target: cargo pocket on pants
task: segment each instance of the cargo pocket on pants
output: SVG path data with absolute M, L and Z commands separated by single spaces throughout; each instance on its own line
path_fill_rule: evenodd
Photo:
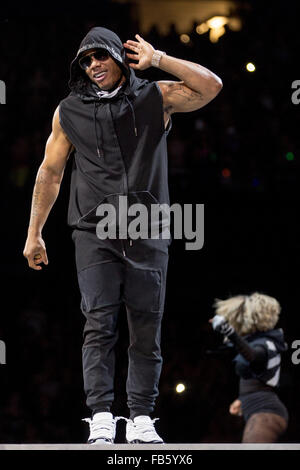
M 124 295 L 124 301 L 128 306 L 137 311 L 146 312 L 160 312 L 163 308 L 161 300 L 162 282 L 162 274 L 160 269 L 150 269 L 128 268 L 127 267 L 125 276 Z
M 78 281 L 81 293 L 81 309 L 83 313 L 88 313 L 94 310 L 106 307 L 120 304 L 121 300 L 122 267 L 117 262 L 105 262 L 86 268 L 78 273 Z

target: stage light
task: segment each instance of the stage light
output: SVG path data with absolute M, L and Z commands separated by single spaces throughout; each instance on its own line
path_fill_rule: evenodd
M 228 168 L 224 168 L 222 171 L 222 176 L 225 178 L 229 178 L 231 176 L 231 172 Z
M 224 34 L 225 34 L 226 30 L 225 30 L 224 26 L 220 26 L 222 27 L 211 29 L 210 32 L 209 37 L 211 42 L 214 43 L 218 42 L 219 38 Z
M 289 161 L 293 161 L 295 157 L 293 152 L 288 152 L 286 155 L 286 159 Z
M 199 35 L 204 34 L 209 30 L 209 27 L 206 22 L 205 22 L 201 24 L 196 27 L 196 31 Z
M 229 18 L 228 25 L 229 29 L 236 32 L 236 31 L 240 31 L 242 28 L 242 22 L 240 18 L 236 17 L 231 17 L 233 18 Z
M 224 27 L 224 25 L 228 23 L 229 20 L 230 19 L 224 16 L 215 16 L 205 22 L 210 29 L 218 29 Z
M 180 383 L 178 384 L 177 384 L 176 388 L 176 392 L 179 393 L 181 393 L 185 391 L 185 385 L 181 383 Z
M 228 23 L 229 20 L 230 19 L 224 16 L 215 16 L 205 22 L 210 29 L 210 32 L 209 37 L 211 42 L 216 43 L 219 39 L 226 31 L 224 26 Z
M 219 38 L 226 33 L 225 25 L 228 25 L 232 31 L 239 31 L 242 26 L 241 20 L 237 17 L 232 17 L 232 18 L 224 16 L 215 16 L 200 24 L 196 28 L 196 32 L 200 35 L 206 33 L 209 29 L 209 35 L 210 41 L 214 43 L 218 42 Z
M 181 34 L 180 37 L 181 42 L 185 43 L 186 44 L 190 42 L 190 38 L 189 35 L 185 34 Z
M 249 62 L 248 64 L 247 62 L 246 68 L 248 72 L 254 72 L 256 69 L 255 65 L 253 63 Z

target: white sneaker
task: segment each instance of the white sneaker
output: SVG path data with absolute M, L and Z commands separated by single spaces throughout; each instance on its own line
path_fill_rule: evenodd
M 119 418 L 114 418 L 110 412 L 99 412 L 94 415 L 91 420 L 89 417 L 82 420 L 89 423 L 90 429 L 90 434 L 87 443 L 90 444 L 113 444 L 115 439 L 116 431 L 116 423 Z
M 163 441 L 157 433 L 154 426 L 154 422 L 159 418 L 152 419 L 148 416 L 140 415 L 132 420 L 128 419 L 126 427 L 126 438 L 127 442 L 132 444 L 137 443 L 152 443 L 163 444 Z

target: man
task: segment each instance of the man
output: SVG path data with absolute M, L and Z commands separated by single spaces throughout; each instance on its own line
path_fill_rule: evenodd
M 194 111 L 204 106 L 216 96 L 222 87 L 222 82 L 216 75 L 200 65 L 175 58 L 155 49 L 137 34 L 136 41 L 129 40 L 123 44 L 114 32 L 97 26 L 91 30 L 83 40 L 70 69 L 70 95 L 61 102 L 54 114 L 52 132 L 47 142 L 44 160 L 39 168 L 34 189 L 30 222 L 24 254 L 31 268 L 41 270 L 41 263 L 48 264 L 45 244 L 42 238 L 42 229 L 58 194 L 66 163 L 70 154 L 74 154 L 69 204 L 68 223 L 73 229 L 72 237 L 75 245 L 78 280 L 82 298 L 81 309 L 86 318 L 83 351 L 83 374 L 87 405 L 92 410 L 92 418 L 87 420 L 90 425 L 89 443 L 114 443 L 117 418 L 112 417 L 111 408 L 114 397 L 114 348 L 117 338 L 117 316 L 121 303 L 125 302 L 130 337 L 128 377 L 126 385 L 130 415 L 126 429 L 127 442 L 162 443 L 150 415 L 154 409 L 162 363 L 160 348 L 160 334 L 164 303 L 169 241 L 158 237 L 137 239 L 133 234 L 125 234 L 119 223 L 112 224 L 116 230 L 116 237 L 104 238 L 99 236 L 98 223 L 108 204 L 120 212 L 120 196 L 126 197 L 129 204 L 138 203 L 150 208 L 151 203 L 169 204 L 166 139 L 171 124 L 170 117 L 173 113 Z M 180 81 L 162 81 L 150 83 L 135 76 L 134 70 L 144 70 L 153 65 L 177 77 Z

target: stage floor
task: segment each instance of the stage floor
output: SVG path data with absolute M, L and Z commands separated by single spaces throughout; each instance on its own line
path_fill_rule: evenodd
M 35 450 L 60 451 L 66 450 L 69 451 L 89 451 L 98 450 L 113 451 L 154 450 L 169 451 L 180 450 L 204 451 L 219 450 L 248 450 L 246 451 L 253 450 L 300 450 L 300 444 L 235 444 L 228 443 L 216 444 L 211 443 L 207 444 L 184 444 L 163 444 L 159 445 L 151 444 L 124 444 L 102 445 L 74 444 L 0 444 L 0 450 L 26 451 L 27 450 L 31 451 Z

